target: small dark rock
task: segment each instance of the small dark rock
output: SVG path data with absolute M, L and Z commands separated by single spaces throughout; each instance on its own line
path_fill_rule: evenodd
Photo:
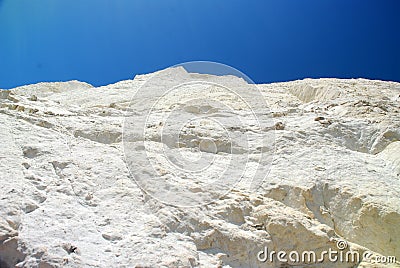
M 275 130 L 284 130 L 285 126 L 282 122 L 276 122 L 274 126 Z
M 28 99 L 32 101 L 37 101 L 38 99 L 36 95 L 33 95 Z
M 79 254 L 79 249 L 75 246 L 69 243 L 63 245 L 63 249 L 69 254 L 76 253 L 74 254 Z

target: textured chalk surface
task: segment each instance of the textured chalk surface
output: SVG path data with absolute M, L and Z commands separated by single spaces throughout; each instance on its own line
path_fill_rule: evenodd
M 174 113 L 169 127 L 164 129 L 165 139 L 153 138 L 161 125 L 150 125 L 145 148 L 134 142 L 144 142 L 133 133 L 125 133 L 124 123 L 129 116 L 141 116 L 148 101 L 152 99 L 162 87 L 154 82 L 139 99 L 133 96 L 152 75 L 141 75 L 134 79 L 98 88 L 76 81 L 57 83 L 41 83 L 0 92 L 0 135 L 1 139 L 0 164 L 0 267 L 122 267 L 287 267 L 278 261 L 261 263 L 256 254 L 265 247 L 274 250 L 296 251 L 336 249 L 336 239 L 348 240 L 348 248 L 359 252 L 370 251 L 379 256 L 394 256 L 400 259 L 400 83 L 356 79 L 349 80 L 333 79 L 305 80 L 256 86 L 269 107 L 251 107 L 267 126 L 256 130 L 253 125 L 233 120 L 235 116 L 245 116 L 219 107 L 217 102 L 188 102 L 182 104 L 183 113 Z M 154 171 L 142 158 L 126 157 L 123 149 L 144 150 L 157 166 L 165 160 L 163 146 L 186 159 L 213 159 L 221 166 L 232 157 L 238 164 L 249 160 L 249 171 L 255 162 L 241 138 L 244 133 L 255 136 L 259 131 L 274 139 L 258 150 L 271 158 L 264 162 L 266 177 L 256 189 L 248 188 L 245 180 L 236 185 L 225 195 L 211 195 L 205 185 L 212 177 L 210 172 L 199 172 L 192 178 L 173 177 L 168 170 L 159 170 L 165 183 L 145 185 L 147 193 L 138 185 Z M 212 202 L 196 207 L 170 206 L 151 196 L 167 184 L 177 195 L 182 188 L 182 199 L 193 193 Z M 243 81 L 235 77 L 202 76 L 202 79 L 238 88 Z M 380 267 L 363 260 L 360 264 L 326 262 L 312 267 Z M 189 115 L 198 118 L 200 113 L 215 119 L 206 123 L 197 119 L 181 126 L 172 124 Z M 178 143 L 168 137 L 176 128 L 183 132 Z M 182 68 L 169 70 L 170 75 L 186 76 Z M 243 112 L 247 110 L 232 100 L 232 105 Z M 171 94 L 162 104 L 167 104 L 174 100 Z M 242 94 L 253 94 L 251 87 L 247 91 Z

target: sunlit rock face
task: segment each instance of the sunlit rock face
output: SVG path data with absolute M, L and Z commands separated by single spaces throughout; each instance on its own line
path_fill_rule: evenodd
M 203 75 L 201 79 L 238 88 L 243 85 L 244 96 L 256 90 L 263 96 L 268 107 L 251 107 L 258 119 L 266 121 L 267 128 L 259 129 L 249 123 L 235 124 L 232 118 L 247 110 L 239 105 L 232 110 L 220 108 L 218 101 L 180 103 L 182 111 L 170 122 L 179 122 L 181 116 L 193 115 L 194 120 L 182 125 L 143 124 L 151 130 L 143 147 L 139 145 L 141 133 L 126 133 L 124 126 L 127 117 L 142 115 L 146 112 L 140 104 L 153 100 L 162 86 L 157 84 L 138 100 L 134 95 L 153 75 L 141 75 L 134 79 L 96 88 L 82 82 L 42 83 L 0 92 L 0 134 L 1 138 L 0 167 L 0 267 L 298 267 L 384 267 L 367 259 L 361 260 L 363 254 L 368 251 L 374 257 L 393 256 L 400 260 L 400 83 L 358 79 L 311 79 L 246 87 L 243 80 L 232 76 L 219 77 Z M 211 192 L 215 189 L 202 185 L 212 176 L 206 171 L 198 173 L 194 178 L 182 178 L 159 166 L 150 166 L 138 159 L 126 157 L 125 149 L 142 150 L 161 163 L 170 156 L 163 147 L 194 163 L 199 159 L 215 159 L 216 170 L 230 160 L 248 161 L 250 169 L 258 162 L 266 176 L 256 187 L 248 187 L 246 177 L 222 195 Z M 168 186 L 173 190 L 184 186 L 197 197 L 204 195 L 212 201 L 198 206 L 173 206 L 151 194 L 159 188 Z M 358 252 L 360 260 L 307 263 L 301 260 L 289 260 L 289 252 L 315 251 L 317 258 L 330 249 L 343 253 Z M 241 137 L 245 134 L 261 134 L 271 138 L 253 154 Z M 155 169 L 166 184 L 156 185 L 149 178 L 148 189 L 139 183 Z M 286 258 L 263 259 L 266 247 L 270 251 L 286 251 Z M 183 68 L 169 69 L 165 76 L 185 78 L 190 75 Z M 228 180 L 236 175 L 221 169 L 219 180 Z M 183 133 L 177 143 L 170 129 Z M 157 131 L 164 128 L 166 137 L 156 138 Z M 267 161 L 257 162 L 260 155 L 271 158 Z M 338 241 L 347 243 L 343 249 L 338 249 Z M 392 263 L 385 267 L 399 266 Z M 174 100 L 172 94 L 167 101 Z

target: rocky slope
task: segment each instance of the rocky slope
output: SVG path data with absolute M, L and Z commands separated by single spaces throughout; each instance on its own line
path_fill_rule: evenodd
M 260 161 L 264 179 L 253 188 L 244 180 L 232 185 L 226 195 L 208 194 L 211 190 L 204 183 L 211 175 L 205 171 L 197 175 L 202 178 L 194 187 L 191 180 L 173 177 L 168 170 L 162 171 L 160 184 L 141 185 L 150 173 L 148 163 L 127 155 L 127 147 L 135 153 L 142 149 L 144 140 L 132 133 L 126 133 L 126 118 L 144 115 L 144 103 L 154 103 L 161 85 L 155 83 L 138 99 L 132 96 L 152 77 L 145 74 L 134 79 L 98 88 L 76 81 L 61 83 L 41 83 L 0 92 L 0 132 L 2 148 L 0 152 L 0 267 L 298 267 L 400 267 L 398 263 L 376 264 L 376 257 L 393 256 L 400 259 L 400 83 L 358 79 L 310 79 L 257 86 L 269 107 L 253 106 L 256 116 L 268 126 L 259 130 L 249 123 L 236 124 L 232 116 L 247 117 L 240 106 L 236 111 L 224 110 L 215 103 L 192 102 L 188 104 L 176 97 L 175 102 L 182 105 L 182 118 L 196 117 L 200 114 L 213 117 L 216 125 L 197 122 L 187 126 L 170 125 L 172 129 L 184 132 L 178 143 L 174 142 L 166 131 L 165 139 L 154 138 L 161 125 L 144 126 L 154 129 L 145 143 L 147 155 L 161 162 L 159 146 L 167 146 L 171 152 L 180 152 L 185 157 L 217 157 L 216 174 L 227 158 L 237 161 L 233 168 L 249 156 L 259 156 L 262 150 L 269 161 Z M 348 242 L 343 252 L 371 253 L 360 261 L 311 263 L 277 260 L 261 262 L 256 255 L 265 248 L 276 251 L 314 251 L 318 254 L 330 248 L 337 250 L 339 240 Z M 178 68 L 169 70 L 165 77 L 195 78 L 240 88 L 245 82 L 235 77 L 197 76 Z M 242 144 L 241 134 L 262 133 L 271 137 L 257 153 L 249 154 L 249 148 Z M 169 179 L 171 187 L 180 187 L 187 182 L 188 192 L 171 190 L 177 198 L 169 203 L 154 197 Z M 194 200 L 202 195 L 208 201 L 198 206 L 179 206 L 179 201 L 193 196 Z M 242 91 L 251 100 L 255 86 Z M 229 183 L 230 176 L 225 176 L 220 186 Z M 173 95 L 164 104 L 174 100 Z

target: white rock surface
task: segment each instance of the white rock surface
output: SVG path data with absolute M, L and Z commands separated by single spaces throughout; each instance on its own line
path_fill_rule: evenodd
M 128 109 L 132 96 L 151 75 L 142 75 L 134 79 L 98 88 L 76 81 L 61 83 L 42 83 L 0 92 L 0 133 L 2 148 L 0 152 L 0 267 L 289 267 L 283 262 L 259 262 L 256 254 L 266 246 L 271 250 L 299 251 L 336 249 L 336 240 L 343 239 L 349 242 L 349 249 L 361 252 L 370 251 L 378 256 L 394 256 L 400 261 L 400 83 L 353 79 L 322 79 L 258 85 L 271 110 L 263 115 L 276 123 L 265 131 L 275 132 L 275 154 L 270 171 L 260 188 L 251 192 L 241 183 L 226 195 L 205 206 L 186 208 L 170 206 L 153 199 L 141 190 L 130 175 L 125 160 L 122 139 L 124 116 L 142 112 Z M 184 140 L 186 148 L 200 146 L 199 152 L 189 152 L 191 158 L 201 153 L 216 154 L 213 142 L 221 140 L 217 127 L 212 125 L 207 127 L 193 126 L 193 135 L 209 136 L 211 140 L 195 145 L 191 144 L 189 138 Z M 399 264 L 374 264 L 365 260 L 358 263 L 325 262 L 313 264 L 307 267 L 399 267 Z M 184 107 L 188 113 L 197 113 L 205 109 L 212 115 L 219 112 L 198 102 Z M 208 76 L 209 81 L 223 81 L 233 84 L 241 83 L 238 78 Z M 229 134 L 253 131 L 251 126 L 229 127 Z M 148 91 L 148 99 L 133 99 L 137 102 L 150 101 L 157 90 L 156 86 L 153 92 Z M 181 69 L 172 69 L 172 75 L 188 75 Z M 238 139 L 235 154 L 244 154 Z M 145 174 L 147 166 L 135 171 Z M 267 107 L 254 107 L 257 113 Z M 303 263 L 297 263 L 295 267 L 305 267 Z M 202 187 L 192 189 L 201 193 Z M 230 155 L 222 151 L 222 157 Z

